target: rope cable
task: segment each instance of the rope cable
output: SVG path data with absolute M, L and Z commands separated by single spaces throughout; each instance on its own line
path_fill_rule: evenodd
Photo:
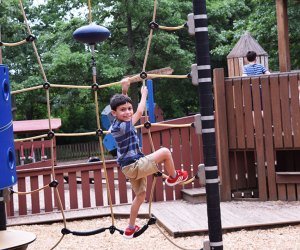
M 25 39 L 23 40 L 18 42 L 12 43 L 7 43 L 1 42 L 1 45 L 0 46 L 4 46 L 11 47 L 17 46 L 27 43 L 27 40 Z
M 45 82 L 48 82 L 47 79 L 46 75 L 44 71 L 44 69 L 39 56 L 36 46 L 34 41 L 32 41 L 32 43 L 35 53 L 37 60 Z M 29 34 L 31 34 L 31 31 L 29 26 L 28 23 L 24 8 L 22 2 L 22 0 L 19 0 L 20 5 L 24 20 Z
M 163 30 L 174 31 L 179 30 L 185 28 L 185 24 L 182 25 L 174 27 L 163 26 L 159 25 L 158 28 Z
M 102 137 L 99 135 L 99 143 L 101 155 L 106 181 L 107 191 L 110 207 L 112 222 L 113 226 L 115 220 L 113 210 L 112 199 L 110 191 L 109 182 L 104 154 Z M 145 71 L 149 54 L 153 34 L 153 30 L 151 28 L 146 51 L 143 66 L 143 71 Z M 188 78 L 188 76 L 151 74 L 147 74 L 147 79 L 152 79 L 160 77 L 163 78 L 176 78 L 181 79 Z M 67 223 L 63 207 L 58 188 L 55 188 L 59 208 L 63 218 L 63 222 L 65 229 Z M 36 57 L 45 82 L 48 82 L 47 78 L 34 41 L 32 41 L 33 46 Z M 46 89 L 47 107 L 47 111 L 49 126 L 49 130 L 52 131 L 51 124 L 51 111 L 50 104 L 49 89 Z M 52 178 L 55 179 L 54 158 L 54 138 L 51 138 L 51 166 Z M 101 130 L 99 114 L 98 96 L 96 91 L 94 91 L 97 124 L 98 130 Z M 154 176 L 149 201 L 149 218 L 151 215 L 151 210 L 154 191 L 156 183 L 156 176 Z M 92 88 L 89 86 L 65 85 L 53 84 L 50 87 L 67 88 L 76 88 L 85 89 Z M 79 136 L 92 135 L 96 132 L 87 132 L 85 133 L 61 133 L 55 136 Z M 13 91 L 10 93 L 15 94 L 42 88 L 44 87 L 41 85 L 25 89 Z M 22 2 L 22 0 L 19 0 L 25 23 L 29 34 L 31 33 Z M 152 124 L 155 126 L 180 127 L 184 127 L 191 126 L 191 124 L 184 124 L 180 125 L 176 124 Z M 13 141 L 23 141 L 47 137 L 49 135 L 42 135 L 23 139 L 17 139 Z M 148 135 L 152 152 L 156 151 L 155 150 L 150 129 L 149 128 Z M 122 82 L 116 82 L 97 86 L 97 88 L 103 88 L 119 84 Z M 175 30 L 184 27 L 184 25 L 176 27 L 172 27 L 160 26 L 161 29 Z M 154 2 L 153 19 L 151 20 L 155 21 L 157 8 L 157 0 L 155 0 Z M 43 187 L 29 192 L 17 192 L 20 194 L 28 194 L 33 192 L 37 192 L 49 186 L 47 185 Z M 90 0 L 88 0 L 89 16 L 89 22 L 92 22 L 91 4 Z M 96 84 L 96 69 L 93 63 L 93 83 Z M 64 237 L 64 233 L 59 240 L 51 249 L 55 249 Z M 179 248 L 186 249 L 175 244 L 163 233 L 161 229 L 157 226 L 169 241 Z M 147 122 L 149 120 L 147 108 L 145 105 L 145 116 Z M 91 46 L 92 58 L 94 61 L 94 45 Z M 133 80 L 140 79 L 140 75 L 136 75 L 130 78 Z M 143 86 L 145 86 L 145 79 L 143 79 Z M 183 183 L 185 184 L 195 180 L 193 178 L 191 181 Z M 19 44 L 26 43 L 24 41 L 19 42 Z M 163 175 L 166 179 L 169 176 Z M 104 131 L 103 133 L 108 133 L 108 131 Z M 135 127 L 141 127 L 140 125 Z
M 92 13 L 91 6 L 91 2 L 92 1 L 88 0 L 88 4 L 89 16 L 89 22 L 91 25 L 92 21 Z

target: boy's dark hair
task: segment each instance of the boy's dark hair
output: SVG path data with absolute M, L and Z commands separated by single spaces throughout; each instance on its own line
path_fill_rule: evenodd
M 253 62 L 256 58 L 257 55 L 255 51 L 248 51 L 246 55 L 248 62 Z
M 110 106 L 112 110 L 116 111 L 117 107 L 124 104 L 128 103 L 132 104 L 132 102 L 131 98 L 125 95 L 121 94 L 115 94 L 115 95 L 111 97 L 110 102 Z

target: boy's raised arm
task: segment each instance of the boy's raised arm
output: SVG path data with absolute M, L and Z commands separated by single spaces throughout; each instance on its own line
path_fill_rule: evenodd
M 122 93 L 123 95 L 127 95 L 129 87 L 130 87 L 130 78 L 128 77 L 121 80 L 122 89 Z
M 146 103 L 148 92 L 148 90 L 146 86 L 143 86 L 141 89 L 141 99 L 139 104 L 137 110 L 132 117 L 132 121 L 133 125 L 140 119 L 143 114 L 143 113 L 145 109 Z

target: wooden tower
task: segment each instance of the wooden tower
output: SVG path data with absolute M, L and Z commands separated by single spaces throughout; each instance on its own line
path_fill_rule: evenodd
M 251 51 L 255 51 L 257 54 L 257 63 L 264 65 L 264 66 L 268 71 L 268 55 L 267 53 L 258 43 L 251 35 L 249 32 L 245 32 L 237 43 L 228 55 L 227 58 L 228 72 L 228 76 L 231 77 L 238 76 L 242 76 L 243 70 L 243 66 L 247 64 L 248 64 L 248 62 L 246 56 L 247 52 L 251 50 Z

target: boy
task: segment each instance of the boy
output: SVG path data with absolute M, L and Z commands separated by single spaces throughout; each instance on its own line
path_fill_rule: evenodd
M 249 63 L 250 64 L 245 65 L 243 71 L 243 76 L 248 76 L 264 74 L 269 74 L 271 73 L 267 70 L 265 68 L 262 64 L 257 64 L 256 61 L 256 57 L 257 55 L 255 51 L 248 51 L 246 55 L 247 59 Z
M 156 164 L 162 163 L 163 161 L 166 170 L 170 176 L 166 180 L 166 185 L 173 186 L 187 180 L 188 176 L 187 171 L 175 170 L 174 164 L 170 150 L 166 148 L 161 148 L 151 154 L 146 156 L 140 151 L 139 142 L 134 124 L 141 118 L 145 108 L 148 91 L 146 87 L 142 87 L 141 92 L 141 99 L 136 112 L 133 114 L 132 100 L 127 96 L 127 92 L 130 85 L 130 81 L 128 77 L 121 81 L 122 85 L 122 94 L 117 94 L 112 97 L 110 101 L 111 111 L 115 119 L 112 124 L 111 128 L 111 132 L 117 143 L 117 161 L 125 176 L 130 180 L 133 190 L 136 195 L 132 203 L 130 213 L 129 224 L 124 233 L 124 237 L 130 239 L 133 237 L 134 233 L 141 229 L 135 223 L 140 206 L 144 202 L 146 195 L 146 186 L 147 176 L 155 173 L 159 171 Z

